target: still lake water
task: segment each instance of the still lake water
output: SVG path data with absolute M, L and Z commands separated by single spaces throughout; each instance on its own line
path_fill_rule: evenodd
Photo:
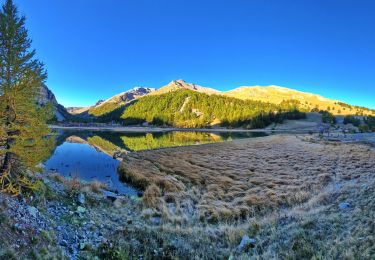
M 195 145 L 228 141 L 243 138 L 251 138 L 265 136 L 265 133 L 243 132 L 230 133 L 190 132 L 139 133 L 129 133 L 105 131 L 91 131 L 83 130 L 79 131 L 65 130 L 63 131 L 59 130 L 56 139 L 56 149 L 48 160 L 44 163 L 46 172 L 56 172 L 66 177 L 75 177 L 87 181 L 97 180 L 107 184 L 109 188 L 121 194 L 136 195 L 137 190 L 126 184 L 121 181 L 117 172 L 120 161 L 114 158 L 115 155 L 124 152 L 136 152 L 144 150 L 191 145 Z

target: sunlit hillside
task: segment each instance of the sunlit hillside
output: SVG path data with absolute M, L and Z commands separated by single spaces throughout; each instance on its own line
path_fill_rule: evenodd
M 186 89 L 196 91 L 201 93 L 210 94 L 217 94 L 221 93 L 220 91 L 210 88 L 200 86 L 192 83 L 188 83 L 183 80 L 174 80 L 162 87 L 156 91 L 149 94 L 150 95 L 158 95 L 167 93 L 182 89 Z
M 354 106 L 335 100 L 326 98 L 320 95 L 303 92 L 278 86 L 243 86 L 227 92 L 224 92 L 223 95 L 237 98 L 245 100 L 256 100 L 278 104 L 286 100 L 291 100 L 291 99 L 300 101 L 302 107 L 308 110 L 326 110 L 336 115 L 375 115 L 375 111 L 367 108 Z
M 135 100 L 145 97 L 149 97 L 162 95 L 163 99 L 165 94 L 174 93 L 180 91 L 191 91 L 203 94 L 221 96 L 239 99 L 245 101 L 259 101 L 276 105 L 279 105 L 284 102 L 298 102 L 298 109 L 305 112 L 311 112 L 328 111 L 335 115 L 360 115 L 362 116 L 375 115 L 375 110 L 344 103 L 338 100 L 329 99 L 317 94 L 308 93 L 278 86 L 247 86 L 241 87 L 225 92 L 221 92 L 212 88 L 203 87 L 192 83 L 188 83 L 183 80 L 173 80 L 168 84 L 158 89 L 146 88 L 136 88 L 129 91 L 118 94 L 104 101 L 100 101 L 94 106 L 86 108 L 71 110 L 74 114 L 85 117 L 97 118 L 103 122 L 115 121 L 119 120 L 126 106 L 131 104 Z M 155 106 L 159 106 L 159 101 L 155 99 Z M 224 106 L 216 109 L 224 109 Z M 145 102 L 141 102 L 138 107 Z M 186 105 L 189 104 L 187 99 Z M 149 111 L 146 108 L 145 112 Z M 202 102 L 198 100 L 197 103 Z
M 123 123 L 129 125 L 148 123 L 154 125 L 164 125 L 185 128 L 190 128 L 220 126 L 235 127 L 258 128 L 262 128 L 267 126 L 274 122 L 280 123 L 285 119 L 295 119 L 304 118 L 304 114 L 299 111 L 298 106 L 295 101 L 286 101 L 280 104 L 274 104 L 265 102 L 249 100 L 244 100 L 218 95 L 210 95 L 186 89 L 179 89 L 172 92 L 165 93 L 160 95 L 149 95 L 141 98 L 136 102 L 126 107 L 121 117 Z

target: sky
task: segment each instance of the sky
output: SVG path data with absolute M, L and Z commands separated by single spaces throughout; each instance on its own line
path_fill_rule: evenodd
M 175 79 L 183 79 L 188 82 L 225 91 L 241 86 L 262 85 L 277 85 L 318 94 L 353 104 L 375 108 L 375 1 L 371 0 L 184 0 L 55 0 L 14 0 L 20 11 L 27 19 L 26 24 L 38 58 L 44 62 L 49 74 L 47 85 L 55 94 L 59 102 L 66 106 L 87 106 L 137 86 L 160 87 Z

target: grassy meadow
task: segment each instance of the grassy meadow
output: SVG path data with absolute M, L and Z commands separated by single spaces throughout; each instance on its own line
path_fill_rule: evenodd
M 375 183 L 373 178 L 375 166 L 375 151 L 366 145 L 318 141 L 312 138 L 297 136 L 278 135 L 250 140 L 237 140 L 230 143 L 209 144 L 197 147 L 170 148 L 153 151 L 145 151 L 127 155 L 119 169 L 123 179 L 144 190 L 143 203 L 143 215 L 151 219 L 161 217 L 162 230 L 183 234 L 190 237 L 194 243 L 196 236 L 207 239 L 205 246 L 221 244 L 225 249 L 221 254 L 217 248 L 215 257 L 224 258 L 231 255 L 239 258 L 249 256 L 265 258 L 290 259 L 362 258 L 367 259 L 375 254 L 374 239 L 374 200 L 370 193 L 375 190 Z M 256 245 L 246 254 L 236 253 L 236 247 L 244 234 L 256 238 Z M 340 203 L 347 203 L 351 206 L 347 209 L 340 209 Z M 201 253 L 213 251 L 202 248 Z

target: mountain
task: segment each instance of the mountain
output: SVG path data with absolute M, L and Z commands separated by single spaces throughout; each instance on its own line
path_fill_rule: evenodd
M 233 127 L 262 128 L 267 126 L 273 122 L 281 122 L 285 119 L 303 118 L 305 114 L 298 112 L 293 101 L 289 102 L 287 101 L 280 104 L 275 104 L 258 101 L 248 100 L 243 100 L 222 95 L 211 95 L 188 89 L 180 88 L 180 89 L 157 95 L 148 95 L 139 99 L 123 109 L 121 117 L 117 118 L 112 118 L 112 120 L 122 121 L 124 125 L 147 124 L 189 128 L 219 126 Z
M 156 89 L 152 88 L 142 87 L 136 87 L 128 91 L 124 92 L 123 92 L 112 97 L 104 101 L 100 101 L 96 104 L 96 108 L 104 105 L 108 103 L 113 103 L 120 104 L 125 102 L 125 103 L 141 97 L 150 93 L 154 92 Z
M 217 90 L 210 88 L 203 87 L 195 84 L 185 82 L 184 80 L 173 80 L 173 81 L 150 94 L 153 95 L 158 95 L 167 93 L 182 89 L 184 89 L 196 91 L 202 93 L 209 94 L 220 94 L 221 92 Z
M 243 86 L 230 91 L 221 93 L 226 96 L 246 100 L 255 100 L 277 104 L 287 100 L 295 100 L 300 102 L 300 107 L 307 110 L 326 110 L 336 115 L 348 115 L 353 114 L 374 115 L 374 110 L 368 109 L 363 107 L 353 106 L 340 101 L 326 98 L 320 95 L 303 92 L 279 86 Z
M 246 100 L 253 100 L 278 104 L 282 103 L 283 101 L 294 100 L 299 101 L 299 108 L 309 111 L 314 111 L 327 110 L 336 115 L 374 115 L 375 111 L 364 107 L 355 106 L 347 104 L 338 100 L 329 99 L 317 94 L 303 92 L 292 89 L 274 85 L 268 86 L 244 86 L 225 92 L 221 92 L 212 88 L 208 88 L 184 81 L 185 80 L 173 80 L 173 81 L 150 94 L 151 95 L 160 95 L 182 89 L 192 90 L 200 93 L 204 93 L 210 95 L 214 94 Z
M 151 93 L 155 91 L 155 89 L 146 87 L 136 87 L 128 91 L 123 92 L 112 97 L 106 100 L 100 100 L 94 105 L 90 107 L 77 108 L 77 107 L 73 108 L 69 108 L 69 112 L 75 115 L 85 118 L 90 118 L 101 117 L 114 112 L 117 110 L 139 98 Z
M 78 115 L 87 111 L 89 111 L 87 110 L 91 107 L 68 107 L 66 108 L 69 113 L 73 115 Z
M 278 86 L 243 86 L 229 91 L 224 93 L 224 95 L 233 97 L 241 99 L 249 99 L 262 101 L 267 102 L 276 103 L 280 103 L 284 100 L 293 99 L 301 101 L 311 101 L 323 103 L 329 102 L 334 103 L 338 101 L 336 101 L 325 98 L 319 95 L 307 93 L 287 88 Z
M 69 112 L 67 111 L 65 107 L 58 103 L 55 96 L 52 92 L 44 83 L 40 89 L 40 92 L 38 96 L 37 103 L 38 105 L 43 106 L 44 106 L 49 103 L 52 103 L 56 120 L 59 121 L 63 121 L 67 119 L 71 116 Z
M 347 104 L 338 100 L 329 99 L 317 94 L 312 94 L 278 86 L 247 86 L 241 87 L 225 92 L 221 92 L 212 88 L 208 88 L 181 80 L 174 80 L 159 89 L 140 87 L 121 93 L 103 101 L 101 99 L 95 106 L 80 108 L 69 108 L 68 111 L 73 114 L 77 115 L 78 120 L 88 119 L 103 122 L 118 121 L 138 123 L 155 123 L 160 115 L 160 122 L 168 122 L 175 126 L 190 125 L 209 125 L 224 124 L 228 119 L 234 124 L 235 120 L 246 121 L 246 115 L 250 115 L 249 111 L 245 109 L 246 113 L 238 108 L 232 110 L 228 104 L 236 105 L 241 104 L 247 106 L 264 107 L 263 111 L 267 113 L 273 111 L 281 109 L 283 110 L 295 108 L 304 112 L 310 112 L 329 111 L 333 114 L 338 115 L 375 115 L 375 111 L 364 107 L 355 106 Z M 201 111 L 201 102 L 213 102 L 210 106 L 216 106 L 213 113 L 213 108 L 207 109 L 206 104 L 204 104 L 205 111 Z M 226 115 L 222 117 L 216 115 L 223 114 L 218 110 L 228 110 L 237 115 Z M 164 111 L 154 111 L 154 109 L 163 106 Z M 183 100 L 177 98 L 181 98 L 180 92 L 185 95 Z M 180 118 L 185 118 L 187 121 L 183 124 Z M 155 112 L 154 117 L 151 119 L 152 110 Z M 172 120 L 171 117 L 176 117 L 176 120 Z M 142 104 L 147 109 L 141 108 Z M 190 113 L 190 118 L 185 114 Z M 260 109 L 257 115 L 261 114 Z M 201 94 L 196 96 L 194 93 Z M 247 101 L 242 103 L 238 101 Z M 275 110 L 269 110 L 270 107 Z M 195 118 L 201 118 L 197 121 Z M 173 111 L 177 109 L 180 111 Z

